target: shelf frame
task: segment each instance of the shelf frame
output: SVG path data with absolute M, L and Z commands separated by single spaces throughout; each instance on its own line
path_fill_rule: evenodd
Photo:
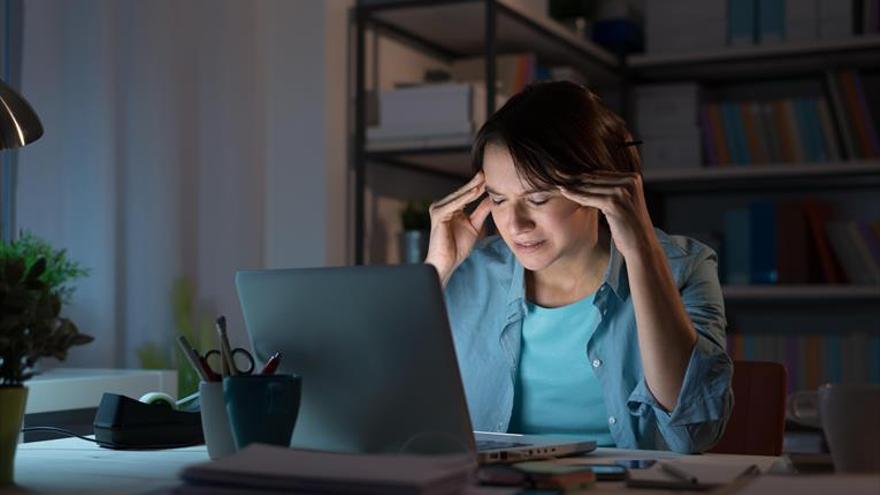
M 355 199 L 354 212 L 355 264 L 362 265 L 365 260 L 365 192 L 367 167 L 370 161 L 383 163 L 393 167 L 419 171 L 447 179 L 464 180 L 467 175 L 424 165 L 407 158 L 414 156 L 441 156 L 447 153 L 464 157 L 471 149 L 457 146 L 421 149 L 393 150 L 368 150 L 366 136 L 366 29 L 374 29 L 429 55 L 447 61 L 468 56 L 481 56 L 485 59 L 487 116 L 495 112 L 496 78 L 496 60 L 501 50 L 498 20 L 503 17 L 544 39 L 550 44 L 559 46 L 565 53 L 576 54 L 582 63 L 571 65 L 596 67 L 602 71 L 601 75 L 615 80 L 616 85 L 629 78 L 624 62 L 588 41 L 581 40 L 561 26 L 557 28 L 547 21 L 531 18 L 503 0 L 404 0 L 399 2 L 353 6 L 353 12 L 355 55 L 354 59 L 355 90 L 352 166 L 354 175 Z M 446 6 L 483 4 L 483 41 L 480 53 L 468 53 L 445 46 L 400 25 L 382 18 L 382 14 L 406 9 L 433 8 Z

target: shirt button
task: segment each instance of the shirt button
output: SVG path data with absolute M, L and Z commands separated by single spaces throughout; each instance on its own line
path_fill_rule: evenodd
M 607 308 L 603 308 L 601 311 L 601 312 L 603 316 L 606 315 L 607 311 Z
M 614 416 L 610 416 L 608 419 L 608 423 L 611 425 L 617 424 L 616 423 L 616 419 Z
M 597 358 L 592 361 L 592 365 L 594 368 L 598 368 L 602 365 L 602 361 L 601 360 Z

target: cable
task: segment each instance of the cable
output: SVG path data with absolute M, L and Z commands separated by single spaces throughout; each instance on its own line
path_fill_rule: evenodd
M 24 427 L 21 432 L 42 431 L 46 431 L 58 434 L 75 437 L 87 441 L 94 443 L 102 447 L 119 450 L 154 450 L 178 448 L 201 445 L 205 442 L 196 442 L 185 444 L 173 444 L 141 445 L 133 445 L 129 446 L 118 444 L 102 442 L 73 432 L 62 428 L 48 426 Z
M 76 437 L 93 443 L 100 444 L 97 440 L 83 436 L 71 431 L 61 428 L 46 426 L 38 426 L 36 427 L 27 427 L 22 429 L 21 432 L 40 431 L 49 431 L 58 434 L 62 434 L 68 436 Z

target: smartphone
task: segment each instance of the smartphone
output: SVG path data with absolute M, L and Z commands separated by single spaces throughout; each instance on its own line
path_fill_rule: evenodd
M 654 459 L 625 459 L 623 460 L 616 460 L 615 463 L 624 467 L 628 469 L 646 469 L 652 466 L 657 461 Z
M 626 479 L 627 473 L 627 468 L 618 464 L 593 464 L 595 465 L 584 466 L 590 468 L 596 476 L 596 481 L 621 481 Z

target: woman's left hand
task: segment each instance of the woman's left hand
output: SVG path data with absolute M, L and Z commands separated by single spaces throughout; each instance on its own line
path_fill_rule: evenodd
M 626 260 L 651 246 L 651 242 L 656 239 L 644 196 L 642 178 L 636 173 L 602 171 L 581 175 L 581 185 L 569 188 L 559 186 L 560 193 L 568 199 L 586 207 L 593 207 L 599 209 L 607 220 L 614 243 Z

